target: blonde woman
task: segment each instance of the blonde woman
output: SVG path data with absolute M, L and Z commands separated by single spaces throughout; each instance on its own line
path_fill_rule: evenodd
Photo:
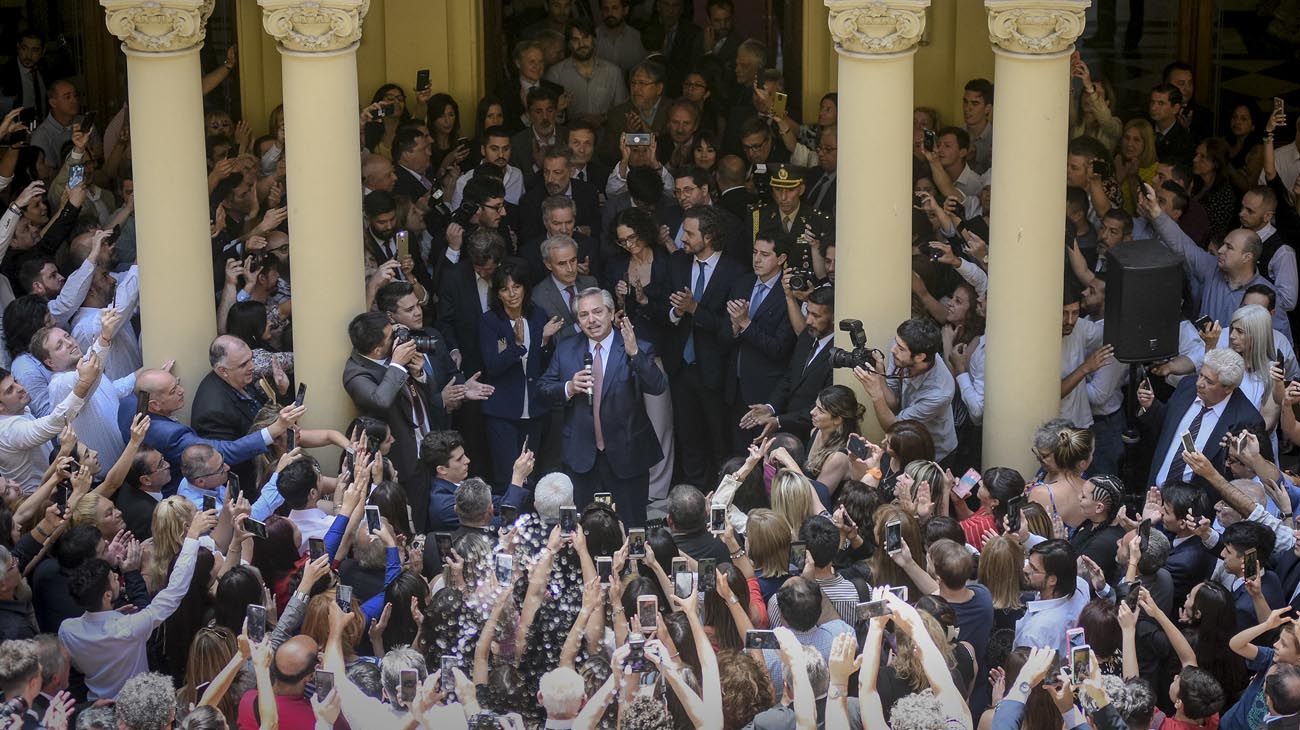
M 1021 583 L 1024 559 L 1024 552 L 1020 544 L 1011 537 L 1002 534 L 987 539 L 980 554 L 978 569 L 978 581 L 990 591 L 994 607 L 994 624 L 996 629 L 1014 630 L 1016 622 L 1025 614 L 1026 606 L 1022 600 Z
M 946 477 L 943 469 L 934 461 L 916 460 L 907 464 L 897 481 L 895 491 L 899 504 L 908 512 L 919 520 L 926 520 L 933 516 L 947 514 L 948 500 L 942 498 Z
M 782 468 L 773 479 L 770 492 L 771 509 L 785 518 L 791 529 L 792 539 L 796 539 L 799 530 L 805 520 L 813 515 L 824 514 L 829 517 L 810 480 L 795 468 Z
M 1114 160 L 1115 176 L 1120 181 L 1123 208 L 1131 215 L 1135 215 L 1137 211 L 1137 196 L 1143 183 L 1150 183 L 1154 178 L 1158 164 L 1154 129 L 1146 119 L 1133 119 L 1125 124 L 1118 145 Z
M 870 583 L 874 585 L 907 586 L 910 601 L 920 597 L 921 593 L 903 568 L 899 566 L 885 549 L 887 527 L 891 522 L 899 521 L 904 548 L 910 551 L 913 561 L 924 566 L 926 558 L 923 540 L 918 522 L 912 515 L 896 504 L 885 504 L 876 510 L 872 529 L 877 548 L 869 560 L 871 575 Z
M 1043 467 L 1041 478 L 1030 484 L 1027 491 L 1030 500 L 1041 505 L 1050 518 L 1055 517 L 1067 525 L 1078 526 L 1085 518 L 1080 502 L 1081 491 L 1086 483 L 1082 475 L 1092 461 L 1094 443 L 1091 430 L 1076 428 L 1063 419 L 1054 419 L 1041 426 L 1036 433 L 1032 449 Z
M 748 513 L 746 540 L 747 554 L 755 569 L 756 576 L 765 604 L 789 577 L 790 544 L 792 540 L 792 531 L 788 521 L 780 514 L 771 509 L 757 508 Z
M 151 527 L 151 537 L 142 544 L 142 572 L 151 596 L 167 585 L 170 567 L 180 550 L 196 510 L 193 504 L 187 499 L 178 495 L 163 499 L 155 509 Z

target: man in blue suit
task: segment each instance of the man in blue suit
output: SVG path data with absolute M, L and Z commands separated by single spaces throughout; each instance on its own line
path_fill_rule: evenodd
M 1227 452 L 1221 445 L 1224 436 L 1230 433 L 1235 436 L 1243 429 L 1249 429 L 1258 435 L 1266 433 L 1263 417 L 1239 387 L 1245 374 L 1245 362 L 1239 354 L 1225 347 L 1207 352 L 1197 378 L 1183 378 L 1166 404 L 1155 401 L 1153 393 L 1146 387 L 1139 387 L 1138 400 L 1144 411 L 1140 418 L 1150 429 L 1159 431 L 1148 483 L 1160 486 L 1170 481 L 1188 482 L 1202 489 L 1211 504 L 1218 500 L 1218 495 L 1202 477 L 1195 475 L 1183 456 L 1183 435 L 1188 434 L 1199 452 L 1214 464 L 1216 471 L 1222 473 Z M 1272 460 L 1271 447 L 1267 439 L 1261 439 L 1261 455 Z
M 181 464 L 183 451 L 194 444 L 207 444 L 220 453 L 225 463 L 238 464 L 267 451 L 272 442 L 296 423 L 305 411 L 305 406 L 288 406 L 280 410 L 278 418 L 269 426 L 234 440 L 214 440 L 201 438 L 187 425 L 173 419 L 172 415 L 185 406 L 185 391 L 177 378 L 167 370 L 151 369 L 141 372 L 137 379 L 137 389 L 148 393 L 151 425 L 143 443 L 159 451 L 171 464 Z M 129 439 L 131 425 L 136 409 L 136 399 L 133 393 L 119 401 L 117 420 L 124 439 Z M 181 474 L 178 468 L 173 474 L 171 482 L 163 488 L 163 493 L 170 496 L 179 488 Z
M 543 397 L 556 406 L 563 407 L 565 416 L 563 462 L 574 484 L 574 502 L 580 508 L 588 504 L 597 492 L 611 492 L 619 518 L 630 528 L 645 525 L 649 469 L 662 458 L 657 437 L 645 409 L 643 395 L 661 395 L 667 388 L 667 377 L 655 363 L 650 343 L 637 340 L 632 325 L 625 316 L 619 323 L 620 337 L 614 337 L 614 301 L 609 292 L 595 287 L 580 291 L 573 303 L 579 326 L 586 337 L 573 337 L 559 343 L 540 384 Z

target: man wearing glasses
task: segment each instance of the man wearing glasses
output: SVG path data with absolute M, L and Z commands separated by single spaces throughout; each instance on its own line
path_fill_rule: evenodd
M 114 503 L 120 511 L 128 530 L 141 542 L 151 537 L 152 518 L 156 506 L 165 497 L 162 488 L 171 481 L 171 465 L 161 453 L 149 446 L 141 445 L 124 480 L 124 484 L 114 497 Z
M 231 494 L 229 487 L 238 489 L 238 482 L 230 483 L 230 467 L 224 460 L 220 452 L 205 444 L 196 444 L 184 450 L 181 462 L 181 472 L 184 476 L 177 491 L 177 495 L 186 498 L 200 511 L 206 510 L 205 498 L 211 498 L 219 519 L 224 509 L 226 497 L 236 498 L 238 494 Z M 249 517 L 263 523 L 284 501 L 278 489 L 278 470 L 261 490 L 258 499 L 253 503 Z

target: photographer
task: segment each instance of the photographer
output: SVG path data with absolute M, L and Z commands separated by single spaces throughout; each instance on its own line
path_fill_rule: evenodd
M 873 368 L 855 367 L 854 373 L 870 400 L 878 421 L 887 430 L 896 420 L 913 419 L 925 424 L 934 439 L 936 460 L 942 462 L 956 448 L 957 442 L 951 405 L 955 392 L 954 380 L 947 366 L 938 356 L 942 349 L 942 340 L 938 328 L 928 319 L 910 319 L 899 326 L 884 369 L 880 371 Z

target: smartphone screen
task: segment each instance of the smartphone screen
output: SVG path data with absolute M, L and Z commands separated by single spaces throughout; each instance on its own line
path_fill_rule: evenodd
M 304 402 L 307 389 L 306 383 L 300 383 L 298 387 L 295 399 L 295 406 L 302 406 Z
M 442 655 L 440 659 L 440 687 L 444 694 L 454 692 L 456 683 L 455 670 L 458 664 L 458 658 L 452 655 Z
M 1071 673 L 1076 683 L 1089 676 L 1091 672 L 1091 666 L 1090 649 L 1089 645 L 1085 644 L 1071 649 Z
M 658 620 L 658 600 L 656 595 L 643 595 L 638 597 L 638 618 L 642 631 L 647 633 L 654 630 L 657 626 Z
M 1249 578 L 1255 578 L 1259 572 L 1259 567 L 1256 549 L 1252 548 L 1245 551 L 1243 562 L 1244 577 Z
M 352 609 L 352 603 L 353 591 L 351 585 L 341 584 L 336 588 L 336 601 L 344 613 L 351 613 Z
M 596 565 L 599 579 L 602 585 L 608 585 L 612 575 L 612 559 L 608 557 L 596 557 Z
M 449 555 L 452 550 L 452 541 L 451 534 L 446 532 L 435 532 L 434 535 L 436 545 L 440 555 L 445 556 Z
M 266 539 L 268 535 L 265 523 L 253 519 L 247 516 L 244 521 L 245 528 L 253 537 L 261 539 Z
M 907 603 L 908 597 L 908 589 L 906 585 L 900 586 L 888 586 L 887 590 L 892 593 L 900 600 Z
M 864 460 L 868 459 L 870 455 L 870 451 L 865 441 L 861 437 L 853 436 L 847 442 L 847 449 L 852 457 L 860 460 Z
M 897 520 L 892 520 L 886 523 L 885 544 L 885 548 L 887 552 L 891 553 L 899 551 L 903 548 L 903 542 L 901 532 L 901 521 Z
M 514 525 L 518 517 L 518 511 L 517 507 L 503 504 L 499 508 L 500 523 L 502 528 L 508 528 Z
M 1146 555 L 1148 548 L 1150 535 L 1151 523 L 1150 519 L 1144 519 L 1139 525 L 1138 529 L 1139 541 L 1139 555 Z
M 250 641 L 255 643 L 261 641 L 265 638 L 267 614 L 264 606 L 255 604 L 251 604 L 246 608 L 247 630 L 248 636 Z
M 1185 431 L 1182 435 L 1181 438 L 1184 450 L 1188 452 L 1196 452 L 1196 447 L 1194 441 L 1189 431 Z
M 309 538 L 309 555 L 311 560 L 315 560 L 326 553 L 324 540 L 320 538 Z
M 317 670 L 314 677 L 315 691 L 315 696 L 318 701 L 323 701 L 333 689 L 334 685 L 334 676 L 331 671 Z
M 417 685 L 419 681 L 419 672 L 415 669 L 402 669 L 400 675 L 400 698 L 402 703 L 408 705 L 415 700 Z
M 646 537 L 644 528 L 631 528 L 628 533 L 629 551 L 629 557 L 639 559 L 646 557 L 645 544 Z
M 858 621 L 866 620 L 875 617 L 888 615 L 891 613 L 886 600 L 878 600 L 876 601 L 864 602 L 856 604 L 857 614 Z
M 513 556 L 506 554 L 496 554 L 496 578 L 499 583 L 504 584 L 510 582 L 513 572 Z
M 805 565 L 806 543 L 799 541 L 791 542 L 790 549 L 790 562 L 793 570 L 801 573 Z
M 593 501 L 596 503 L 606 505 L 612 508 L 613 502 L 612 494 L 608 492 L 598 492 L 593 495 Z
M 365 509 L 367 528 L 370 533 L 377 533 L 381 528 L 381 519 L 378 505 L 367 505 Z
M 297 447 L 297 435 L 296 431 L 292 426 L 285 432 L 286 442 L 286 452 L 291 452 Z
M 417 91 L 423 91 L 427 89 L 431 86 L 429 69 L 421 69 L 417 71 L 417 79 L 415 87 Z
M 684 569 L 673 574 L 674 593 L 678 598 L 685 599 L 690 597 L 694 589 L 693 574 L 687 570 Z
M 140 390 L 136 392 L 136 414 L 141 415 L 147 415 L 149 411 L 149 406 L 150 396 L 146 391 Z
M 967 497 L 974 490 L 981 480 L 981 475 L 978 470 L 971 468 L 965 473 L 953 488 L 954 493 L 963 498 Z
M 696 581 L 699 592 L 707 595 L 715 590 L 717 577 L 716 570 L 716 560 L 711 558 L 705 558 L 697 561 L 697 576 Z
M 84 164 L 77 163 L 70 165 L 67 187 L 72 188 L 79 187 L 84 181 L 85 168 Z
M 726 528 L 726 508 L 719 506 L 712 506 L 710 513 L 710 532 L 717 534 L 721 534 L 725 532 Z
M 775 650 L 779 650 L 779 644 L 773 631 L 769 630 L 750 630 L 746 632 L 745 643 L 745 649 Z
M 1012 532 L 1019 532 L 1021 525 L 1021 511 L 1028 498 L 1021 496 L 1008 499 L 1007 506 L 1007 516 L 1008 530 Z
M 559 522 L 562 532 L 567 534 L 574 532 L 577 526 L 577 516 L 576 507 L 571 505 L 560 507 Z
M 211 511 L 216 509 L 216 501 L 214 496 L 210 495 L 205 495 L 203 498 L 202 511 Z

